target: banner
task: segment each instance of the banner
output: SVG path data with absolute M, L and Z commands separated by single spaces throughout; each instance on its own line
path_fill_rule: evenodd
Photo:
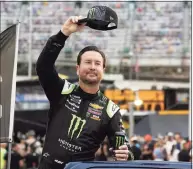
M 19 24 L 15 24 L 8 28 L 0 34 L 0 116 L 0 142 L 12 142 L 12 134 L 13 130 L 14 114 L 15 99 L 16 83 L 17 62 L 18 46 L 19 28 Z

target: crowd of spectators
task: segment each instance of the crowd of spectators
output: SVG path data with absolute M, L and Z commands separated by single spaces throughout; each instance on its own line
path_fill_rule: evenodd
M 130 138 L 130 144 L 136 160 L 145 160 L 166 161 L 179 161 L 190 162 L 193 160 L 192 153 L 192 145 L 191 141 L 187 139 L 182 137 L 180 133 L 175 133 L 169 132 L 164 136 L 159 135 L 155 138 L 149 134 L 142 136 L 134 136 Z M 33 169 L 37 168 L 41 155 L 42 150 L 42 146 L 44 142 L 44 137 L 37 136 L 33 130 L 31 130 L 25 134 L 18 132 L 14 137 L 14 143 L 12 144 L 11 161 L 11 169 Z M 105 139 L 103 143 L 96 153 L 95 160 L 98 161 L 113 161 L 113 155 L 110 149 L 108 139 Z M 1 143 L 0 149 L 1 154 L 0 158 L 1 158 L 1 169 L 5 169 L 6 164 L 8 157 L 7 144 Z
M 182 137 L 180 133 L 175 133 L 169 132 L 164 136 L 159 135 L 155 138 L 150 135 L 151 134 L 147 134 L 144 136 L 134 136 L 130 138 L 130 143 L 132 150 L 134 154 L 135 160 L 145 160 L 166 161 L 184 161 L 189 162 L 193 160 L 192 153 L 192 146 L 191 141 Z M 96 153 L 96 160 L 112 160 L 112 156 L 110 156 L 109 150 L 109 146 L 108 141 L 104 141 L 104 142 L 101 146 Z
M 119 57 L 122 52 L 130 53 L 130 42 L 133 42 L 133 53 L 139 57 L 181 57 L 185 55 L 186 57 L 190 56 L 190 50 L 183 47 L 184 42 L 183 41 L 184 2 L 180 1 L 166 2 L 159 2 L 155 1 L 149 2 L 141 2 L 136 1 L 134 5 L 134 20 L 132 24 L 130 22 L 130 8 L 128 2 L 71 2 L 50 2 L 44 1 L 42 2 L 33 2 L 32 5 L 32 47 L 33 57 L 39 54 L 42 48 L 49 36 L 57 32 L 61 28 L 61 24 L 71 15 L 80 14 L 86 17 L 89 7 L 96 5 L 105 5 L 114 9 L 117 13 L 119 17 L 119 23 L 118 27 L 119 29 L 111 31 L 97 31 L 89 29 L 80 34 L 76 34 L 76 38 L 69 39 L 67 46 L 61 54 L 62 58 L 67 53 L 77 53 L 83 46 L 92 44 L 97 45 L 106 52 L 108 57 Z M 12 24 L 19 16 L 22 22 L 19 46 L 19 57 L 26 57 L 29 51 L 27 48 L 29 45 L 29 35 L 26 36 L 30 29 L 30 3 L 14 2 L 9 2 L 3 1 L 1 6 L 2 14 L 3 26 L 6 27 Z M 132 36 L 127 33 L 132 27 Z M 189 36 L 188 43 L 190 48 L 190 43 L 191 36 Z M 191 14 L 189 14 L 189 19 L 191 18 Z
M 28 169 L 37 168 L 38 164 L 39 164 L 40 156 L 42 152 L 42 149 L 43 139 L 40 139 L 40 137 L 36 136 L 35 132 L 32 130 L 31 130 L 25 134 L 23 134 L 20 132 L 16 133 L 18 134 L 14 136 L 14 139 L 11 150 L 11 160 L 10 169 Z M 8 160 L 8 144 L 4 143 L 2 143 L 0 144 L 1 154 L 1 167 L 0 169 L 6 169 L 7 164 Z

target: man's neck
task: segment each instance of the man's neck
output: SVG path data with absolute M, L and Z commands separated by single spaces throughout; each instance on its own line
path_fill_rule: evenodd
M 79 85 L 83 91 L 90 94 L 94 94 L 98 92 L 99 89 L 99 85 L 98 84 L 94 85 L 90 85 L 83 83 L 80 79 L 79 81 Z

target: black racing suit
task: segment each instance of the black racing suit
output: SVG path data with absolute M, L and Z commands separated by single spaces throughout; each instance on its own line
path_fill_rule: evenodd
M 121 116 L 119 111 L 119 107 L 106 97 L 99 91 L 95 94 L 90 94 L 86 93 L 77 85 L 69 83 L 67 80 L 62 80 L 58 75 L 55 69 L 54 64 L 67 38 L 61 31 L 59 33 L 49 38 L 49 40 L 38 58 L 36 70 L 41 84 L 50 103 L 49 118 L 47 129 L 45 142 L 42 157 L 39 168 L 45 168 L 46 165 L 51 168 L 63 169 L 66 163 L 73 161 L 90 161 L 94 159 L 95 153 L 106 136 L 107 135 L 111 141 L 116 131 L 121 131 L 122 127 L 121 122 Z

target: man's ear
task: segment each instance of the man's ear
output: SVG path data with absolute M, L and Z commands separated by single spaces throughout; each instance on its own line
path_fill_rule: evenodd
M 79 75 L 79 65 L 76 65 L 76 71 L 78 77 Z

